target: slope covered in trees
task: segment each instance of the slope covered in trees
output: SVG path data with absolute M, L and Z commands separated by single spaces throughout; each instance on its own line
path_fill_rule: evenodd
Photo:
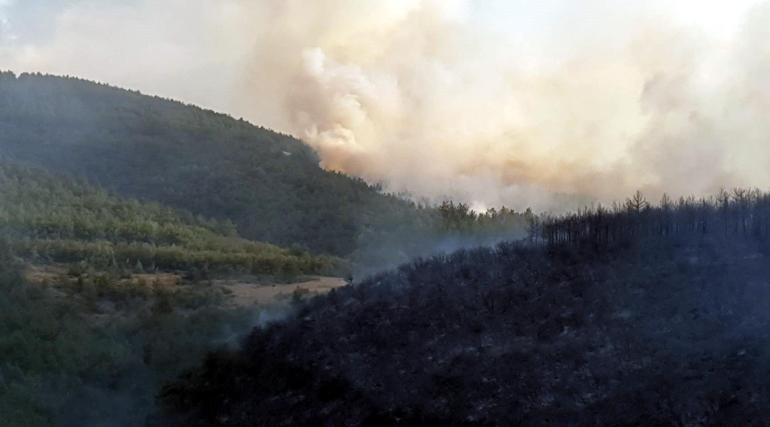
M 471 245 L 488 244 L 519 236 L 527 227 L 532 215 L 503 209 L 478 215 L 464 205 L 446 204 L 440 207 L 420 206 L 395 195 L 383 194 L 379 188 L 342 174 L 323 170 L 315 153 L 300 141 L 221 114 L 180 103 L 77 79 L 31 74 L 0 73 L 0 158 L 79 178 L 123 196 L 154 202 L 222 222 L 232 222 L 240 237 L 314 252 L 347 257 L 355 262 L 361 274 L 401 264 L 414 257 Z
M 294 317 L 284 323 L 256 329 L 239 350 L 211 354 L 203 365 L 167 387 L 163 395 L 166 413 L 158 417 L 158 424 L 239 426 L 254 425 L 596 425 L 764 425 L 770 418 L 768 345 L 770 285 L 770 215 L 768 194 L 738 190 L 708 199 L 663 200 L 660 207 L 652 207 L 638 194 L 624 205 L 547 219 L 535 226 L 529 243 L 511 243 L 419 261 L 310 302 Z
M 0 162 L 0 425 L 12 427 L 21 426 L 143 425 L 147 415 L 154 410 L 154 397 L 162 383 L 199 363 L 205 353 L 249 329 L 260 315 L 257 307 L 233 304 L 233 294 L 213 280 L 222 277 L 236 277 L 254 281 L 285 279 L 308 274 L 347 274 L 347 264 L 340 259 L 315 255 L 239 238 L 232 223 L 209 220 L 156 204 L 118 197 L 97 187 L 38 169 Z
M 340 260 L 329 257 L 313 256 L 301 251 L 284 249 L 269 244 L 253 242 L 238 237 L 231 222 L 210 221 L 155 204 L 120 199 L 90 185 L 76 182 L 35 169 L 0 164 L 0 236 L 8 240 L 16 254 L 34 262 L 85 263 L 96 268 L 133 268 L 139 264 L 150 271 L 163 270 L 198 270 L 226 272 L 241 272 L 261 275 L 342 273 L 345 267 Z
M 148 414 L 154 411 L 154 397 L 162 383 L 171 379 L 184 370 L 199 364 L 206 352 L 227 342 L 233 334 L 246 330 L 256 322 L 254 308 L 233 308 L 223 304 L 225 296 L 212 287 L 190 284 L 174 287 L 128 282 L 109 272 L 96 272 L 89 267 L 89 274 L 75 273 L 77 279 L 64 276 L 34 283 L 25 278 L 26 263 L 15 254 L 7 241 L 0 239 L 0 425 L 11 427 L 80 426 L 142 426 Z
M 107 189 L 131 197 L 158 202 L 211 218 L 232 220 L 240 235 L 250 239 L 275 243 L 283 246 L 296 245 L 314 252 L 346 256 L 354 250 L 360 233 L 416 211 L 413 205 L 398 198 L 385 195 L 358 179 L 321 169 L 316 154 L 300 141 L 227 116 L 176 102 L 77 79 L 30 74 L 15 75 L 0 72 L 0 156 L 84 178 Z

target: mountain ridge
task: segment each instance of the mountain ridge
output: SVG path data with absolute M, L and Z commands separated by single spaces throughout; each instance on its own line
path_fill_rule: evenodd
M 209 110 L 176 101 L 80 79 L 37 74 L 16 74 L 0 72 L 0 155 L 11 160 L 85 178 L 109 190 L 128 196 L 162 203 L 216 219 L 231 219 L 244 237 L 286 246 L 293 245 L 318 253 L 347 255 L 354 251 L 359 233 L 388 221 L 388 216 L 416 209 L 413 203 L 388 194 L 360 179 L 321 169 L 317 154 L 300 140 Z

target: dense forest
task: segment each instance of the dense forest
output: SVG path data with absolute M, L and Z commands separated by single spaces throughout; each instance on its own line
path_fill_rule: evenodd
M 229 343 L 234 335 L 246 331 L 256 323 L 257 313 L 252 309 L 226 307 L 223 303 L 226 296 L 212 288 L 191 285 L 173 288 L 150 283 L 127 283 L 110 274 L 79 274 L 72 280 L 62 279 L 48 283 L 32 282 L 25 277 L 26 264 L 12 252 L 6 241 L 0 240 L 0 424 L 10 427 L 65 426 L 129 426 L 144 425 L 146 417 L 155 410 L 155 396 L 160 385 L 199 363 L 208 350 Z
M 255 329 L 240 349 L 211 353 L 204 364 L 164 389 L 165 412 L 156 418 L 157 424 L 238 426 L 261 425 L 761 425 L 770 418 L 768 353 L 770 252 L 768 193 L 737 190 L 705 199 L 664 200 L 654 208 L 639 194 L 609 209 L 603 207 L 535 222 L 529 241 L 508 243 L 420 260 L 311 301 L 286 322 Z
M 266 275 L 293 274 L 345 274 L 345 263 L 341 260 L 329 257 L 312 256 L 299 250 L 283 249 L 269 244 L 253 242 L 239 238 L 232 223 L 211 221 L 155 204 L 121 199 L 84 183 L 79 183 L 40 170 L 0 164 L 0 235 L 10 242 L 16 254 L 36 263 L 71 263 L 84 262 L 95 268 L 136 268 L 149 271 L 167 270 L 235 271 Z
M 118 197 L 90 184 L 34 168 L 4 163 L 0 165 L 0 425 L 10 426 L 142 425 L 155 406 L 155 396 L 161 384 L 200 362 L 207 351 L 225 344 L 254 325 L 261 313 L 254 307 L 234 307 L 225 288 L 213 286 L 211 280 L 221 276 L 240 275 L 283 281 L 310 274 L 348 274 L 347 262 L 333 257 L 312 255 L 297 249 L 286 249 L 240 238 L 231 222 L 210 220 L 161 205 Z
M 234 223 L 239 234 L 248 239 L 269 242 L 285 246 L 293 245 L 312 252 L 347 256 L 357 248 L 359 234 L 368 230 L 382 230 L 404 217 L 420 214 L 414 204 L 397 197 L 383 194 L 378 188 L 342 174 L 322 170 L 316 153 L 300 141 L 221 114 L 172 101 L 73 78 L 0 72 L 0 157 L 84 178 L 106 189 L 128 197 L 157 202 L 210 218 Z

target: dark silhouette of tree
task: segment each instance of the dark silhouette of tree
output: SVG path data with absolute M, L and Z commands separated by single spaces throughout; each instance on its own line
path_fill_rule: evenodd
M 636 191 L 634 195 L 630 198 L 626 200 L 626 208 L 633 213 L 639 213 L 646 209 L 650 207 L 649 203 L 640 191 Z
M 740 239 L 757 244 L 762 248 L 767 240 L 770 228 L 770 195 L 757 190 L 735 189 L 730 193 L 722 190 L 714 196 L 697 199 L 693 197 L 681 198 L 675 203 L 664 193 L 659 206 L 652 206 L 639 191 L 628 199 L 622 207 L 616 205 L 611 209 L 606 209 L 602 206 L 556 217 L 541 218 L 531 225 L 530 230 L 539 235 L 531 237 L 531 241 L 539 241 L 551 246 L 563 245 L 582 246 L 598 249 L 611 248 L 632 244 L 642 244 L 647 241 L 663 238 L 682 243 L 698 241 L 733 241 Z

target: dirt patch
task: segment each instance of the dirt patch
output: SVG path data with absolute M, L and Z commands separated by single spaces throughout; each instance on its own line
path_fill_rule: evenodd
M 232 297 L 230 301 L 234 305 L 242 307 L 265 305 L 271 305 L 289 301 L 295 294 L 302 297 L 306 297 L 318 295 L 326 293 L 334 289 L 348 285 L 344 279 L 335 277 L 319 277 L 302 282 L 287 284 L 261 284 L 242 282 L 236 282 L 218 281 L 214 283 L 220 286 L 228 292 Z
M 64 266 L 56 265 L 47 265 L 43 266 L 29 265 L 24 270 L 23 275 L 26 282 L 35 285 L 40 285 L 53 284 L 60 280 L 62 276 L 65 276 L 67 271 Z
M 182 283 L 182 279 L 179 274 L 169 273 L 155 273 L 153 274 L 135 274 L 131 275 L 130 279 L 125 279 L 124 281 L 134 285 L 143 284 L 153 286 L 170 287 L 174 287 Z
M 306 298 L 325 293 L 348 284 L 343 278 L 333 277 L 312 277 L 298 282 L 285 284 L 271 283 L 259 283 L 256 278 L 221 279 L 210 281 L 212 285 L 221 289 L 228 296 L 228 304 L 234 307 L 243 307 L 266 306 L 287 303 L 294 297 Z M 25 270 L 24 275 L 28 283 L 38 285 L 50 285 L 67 284 L 71 285 L 77 282 L 77 278 L 69 275 L 67 265 L 29 265 Z M 169 288 L 173 288 L 183 284 L 184 280 L 180 273 L 159 273 L 148 274 L 133 274 L 118 281 L 121 285 L 126 285 Z
M 49 265 L 27 265 L 24 271 L 24 278 L 27 283 L 38 285 L 59 283 L 67 281 L 71 282 L 76 280 L 75 276 L 70 275 L 68 269 L 68 265 L 58 264 L 51 264 Z M 173 287 L 181 284 L 183 280 L 181 274 L 175 273 L 161 273 L 139 274 L 132 274 L 126 278 L 120 279 L 120 284 L 127 284 L 136 285 L 143 284 L 151 286 Z M 83 275 L 88 277 L 88 274 Z

